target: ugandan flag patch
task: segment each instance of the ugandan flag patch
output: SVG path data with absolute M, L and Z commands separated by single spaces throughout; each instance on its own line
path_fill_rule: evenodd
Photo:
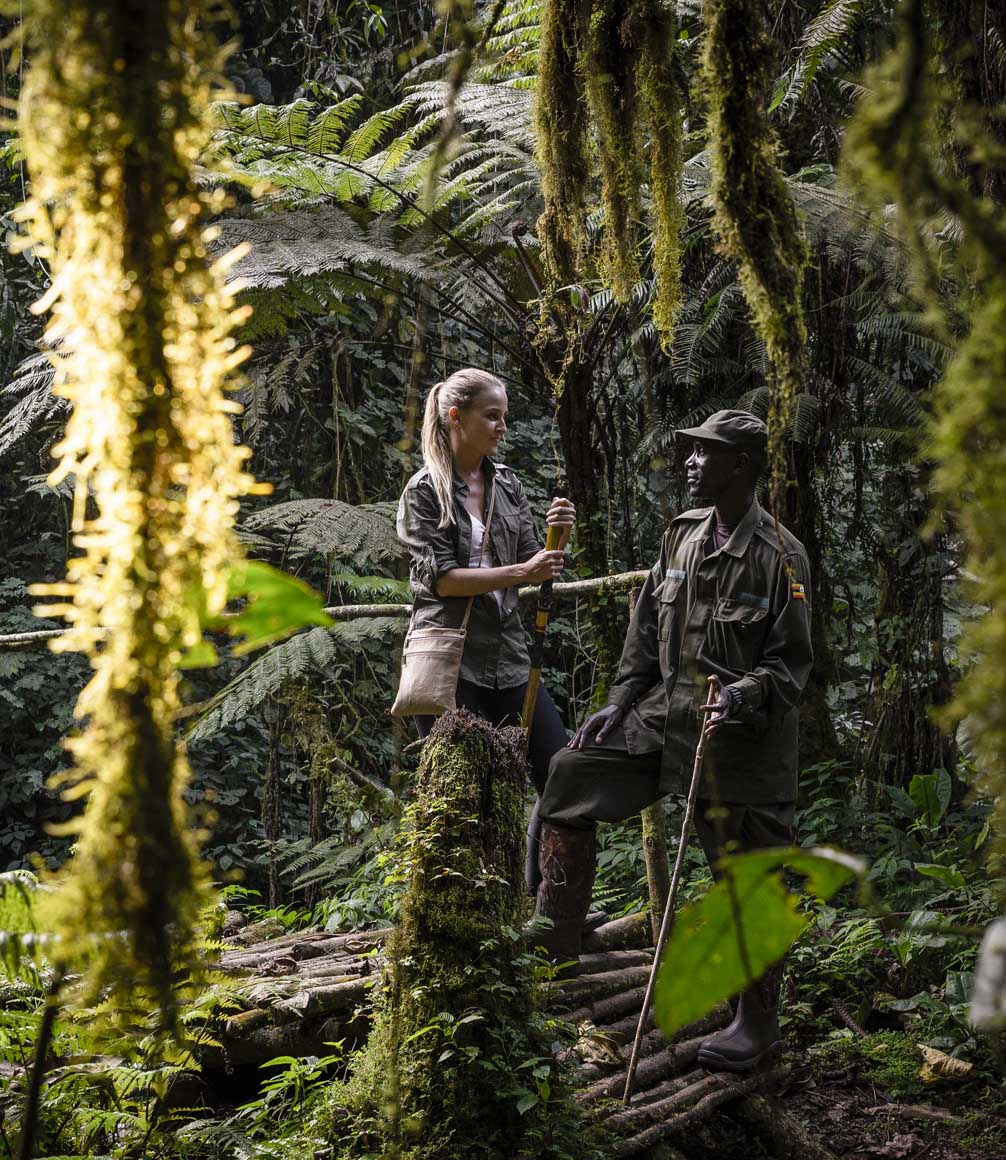
M 804 584 L 797 582 L 791 582 L 791 595 L 792 599 L 802 601 L 806 599 Z

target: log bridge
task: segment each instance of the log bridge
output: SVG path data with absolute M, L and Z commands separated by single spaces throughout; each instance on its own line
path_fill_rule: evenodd
M 629 1054 L 653 957 L 648 914 L 640 913 L 610 922 L 587 936 L 579 975 L 549 983 L 548 1009 L 573 1029 L 559 1053 L 571 1063 L 577 1101 L 591 1120 L 603 1121 L 612 1134 L 612 1156 L 640 1156 L 662 1142 L 667 1156 L 673 1156 L 673 1138 L 729 1103 L 736 1104 L 748 1127 L 760 1135 L 759 1122 L 778 1136 L 782 1117 L 790 1140 L 807 1135 L 776 1103 L 769 1116 L 751 1097 L 758 1090 L 770 1089 L 780 1077 L 776 1069 L 743 1076 L 707 1072 L 696 1064 L 700 1041 L 730 1018 L 726 1005 L 685 1029 L 669 1044 L 650 1019 L 643 1041 L 631 1107 L 621 1105 Z M 228 915 L 228 939 L 235 947 L 223 953 L 217 968 L 224 977 L 218 988 L 231 1008 L 219 1033 L 220 1046 L 208 1050 L 201 1061 L 207 1075 L 263 1063 L 280 1054 L 326 1054 L 325 1044 L 344 1039 L 347 1050 L 362 1043 L 368 1034 L 373 997 L 382 977 L 382 948 L 388 929 L 333 934 L 315 930 L 269 936 L 278 924 L 252 924 L 237 930 L 240 915 Z M 821 1160 L 829 1155 L 814 1141 L 803 1141 L 802 1157 Z

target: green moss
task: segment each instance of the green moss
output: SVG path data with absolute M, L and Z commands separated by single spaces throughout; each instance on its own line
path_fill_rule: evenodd
M 679 76 L 673 8 L 660 0 L 550 0 L 544 7 L 535 108 L 535 126 L 545 208 L 538 225 L 547 264 L 559 285 L 581 280 L 585 255 L 584 194 L 591 176 L 588 133 L 592 125 L 597 135 L 604 223 L 601 267 L 618 301 L 627 303 L 638 276 L 638 224 L 641 218 L 640 192 L 648 174 L 654 239 L 653 267 L 656 283 L 653 318 L 664 344 L 669 346 L 680 295 L 679 235 L 682 213 L 678 194 L 681 176 L 681 127 L 684 86 Z
M 537 223 L 547 265 L 564 285 L 576 281 L 583 256 L 585 239 L 582 217 L 583 194 L 588 185 L 590 170 L 587 143 L 587 108 L 581 65 L 582 50 L 589 18 L 590 0 L 547 0 L 543 13 L 533 117 L 545 210 Z
M 525 1155 L 550 1156 L 562 1135 L 575 1130 L 576 1114 L 564 1095 L 544 1031 L 544 1019 L 518 932 L 523 916 L 523 814 L 526 780 L 524 738 L 518 729 L 494 731 L 482 720 L 461 710 L 441 718 L 427 742 L 420 771 L 418 799 L 407 814 L 402 865 L 408 879 L 398 927 L 389 941 L 382 990 L 369 1043 L 355 1062 L 350 1083 L 335 1094 L 334 1135 L 347 1142 L 341 1155 L 358 1157 L 377 1150 L 419 1160 L 506 1160 Z
M 597 132 L 602 174 L 602 200 L 605 216 L 605 272 L 617 300 L 627 303 L 639 271 L 632 252 L 632 221 L 639 213 L 639 189 L 637 155 L 638 122 L 636 71 L 632 44 L 634 5 L 628 0 L 601 0 L 594 7 L 590 23 L 587 87 Z
M 667 6 L 655 0 L 601 0 L 595 6 L 590 25 L 587 85 L 598 137 L 605 216 L 605 271 L 618 301 L 627 302 L 639 273 L 634 253 L 634 225 L 640 214 L 639 195 L 644 175 L 643 161 L 647 153 L 654 233 L 654 273 L 658 284 L 653 316 L 660 334 L 669 345 L 680 293 L 678 238 L 681 219 L 680 203 L 682 86 L 676 73 L 675 20 Z
M 704 8 L 706 27 L 702 82 L 708 103 L 708 135 L 712 158 L 712 194 L 714 221 L 722 254 L 737 264 L 739 279 L 757 331 L 765 344 L 769 367 L 769 447 L 776 507 L 780 511 L 785 477 L 784 437 L 791 421 L 793 402 L 805 378 L 807 334 L 802 308 L 802 288 L 807 248 L 798 217 L 778 163 L 778 148 L 765 107 L 770 88 L 771 47 L 765 24 L 764 6 L 756 0 L 708 0 Z
M 825 1071 L 860 1063 L 864 1065 L 860 1078 L 873 1082 L 889 1096 L 900 1098 L 910 1098 L 931 1095 L 933 1088 L 919 1077 L 922 1060 L 915 1038 L 902 1032 L 881 1031 L 864 1038 L 854 1037 L 828 1040 L 814 1047 L 810 1052 L 816 1066 Z

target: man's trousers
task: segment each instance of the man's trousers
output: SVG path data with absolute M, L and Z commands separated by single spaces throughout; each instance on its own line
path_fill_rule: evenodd
M 562 748 L 553 757 L 548 781 L 542 794 L 539 813 L 544 822 L 576 829 L 593 829 L 598 822 L 621 822 L 664 797 L 659 788 L 660 751 L 634 755 L 611 743 L 577 750 Z M 698 799 L 695 815 L 696 828 L 710 867 L 715 865 L 723 848 L 735 852 L 791 844 L 794 839 L 793 819 L 795 803 L 787 802 L 751 805 L 731 802 L 721 803 L 721 809 L 714 814 L 712 801 Z

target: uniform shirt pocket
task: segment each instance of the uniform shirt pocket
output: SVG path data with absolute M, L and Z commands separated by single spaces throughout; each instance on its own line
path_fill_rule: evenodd
M 657 602 L 658 622 L 658 640 L 667 642 L 671 639 L 677 612 L 677 603 L 687 574 L 682 571 L 669 569 L 660 585 L 654 591 L 654 597 Z
M 753 668 L 760 652 L 768 615 L 768 599 L 742 594 L 736 597 L 723 598 L 716 601 L 708 627 L 708 641 L 710 654 L 730 670 L 742 674 Z

